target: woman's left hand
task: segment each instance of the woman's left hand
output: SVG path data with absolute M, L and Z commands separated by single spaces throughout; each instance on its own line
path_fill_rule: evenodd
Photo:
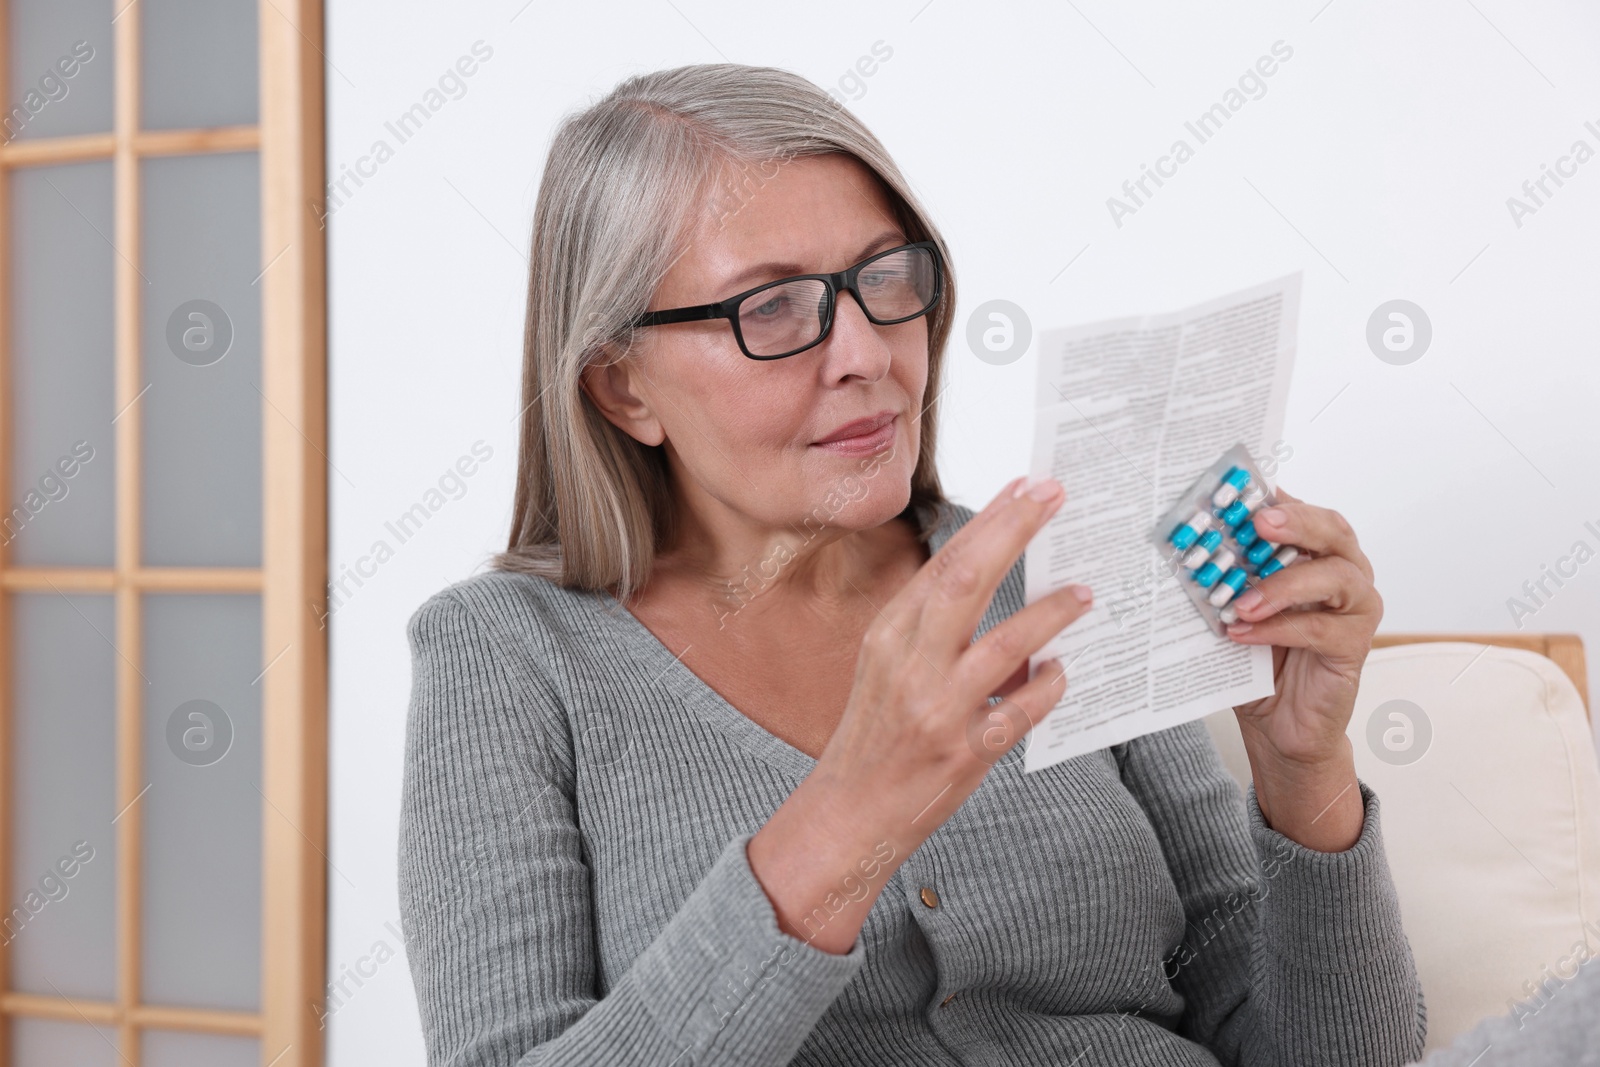
M 1279 504 L 1259 511 L 1253 521 L 1264 538 L 1275 543 L 1294 545 L 1308 556 L 1258 583 L 1234 602 L 1240 621 L 1227 628 L 1235 643 L 1273 645 L 1275 693 L 1234 708 L 1256 775 L 1257 793 L 1264 815 L 1273 820 L 1269 806 L 1316 782 L 1354 781 L 1353 760 L 1345 732 L 1353 710 L 1359 677 L 1382 613 L 1382 600 L 1374 585 L 1372 568 L 1349 523 L 1338 512 L 1310 505 L 1279 489 Z M 1356 797 L 1355 833 L 1359 833 L 1361 805 Z

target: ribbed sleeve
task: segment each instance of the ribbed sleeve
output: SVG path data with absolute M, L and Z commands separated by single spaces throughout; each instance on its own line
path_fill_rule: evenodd
M 1167 976 L 1187 1001 L 1180 1031 L 1213 1050 L 1222 1063 L 1253 1067 L 1281 1064 L 1304 1064 L 1396 1067 L 1420 1057 L 1426 1034 L 1426 1010 L 1383 848 L 1377 796 L 1360 782 L 1365 814 L 1359 839 L 1346 851 L 1326 853 L 1306 848 L 1266 826 L 1251 784 L 1242 801 L 1202 722 L 1195 721 L 1118 746 L 1124 781 L 1149 813 L 1183 902 L 1186 924 L 1183 942 L 1165 964 Z
M 572 743 L 559 697 L 518 640 L 491 614 L 447 590 L 418 608 L 407 627 L 414 668 L 403 779 L 399 878 L 404 934 L 431 1065 L 457 1067 L 572 1064 L 778 1067 L 789 1062 L 819 1018 L 863 965 L 864 941 L 844 955 L 831 954 L 784 933 L 746 857 L 747 834 L 733 837 L 664 927 L 602 999 L 598 997 L 591 887 L 576 821 Z

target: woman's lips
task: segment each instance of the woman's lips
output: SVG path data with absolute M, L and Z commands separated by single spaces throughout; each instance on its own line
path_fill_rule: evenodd
M 811 447 L 824 449 L 847 455 L 859 455 L 875 453 L 888 445 L 893 439 L 897 431 L 898 423 L 898 414 L 888 422 L 877 430 L 861 435 L 823 443 L 814 443 Z

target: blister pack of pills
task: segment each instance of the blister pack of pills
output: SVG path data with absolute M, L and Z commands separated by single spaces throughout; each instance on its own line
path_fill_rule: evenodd
M 1226 636 L 1226 626 L 1238 620 L 1232 602 L 1253 579 L 1260 581 L 1305 555 L 1296 546 L 1269 541 L 1256 528 L 1252 518 L 1259 510 L 1278 502 L 1275 494 L 1243 444 L 1237 444 L 1227 450 L 1204 471 L 1152 528 L 1151 537 L 1167 566 L 1217 635 Z

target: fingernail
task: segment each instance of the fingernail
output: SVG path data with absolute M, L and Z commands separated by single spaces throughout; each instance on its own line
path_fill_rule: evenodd
M 1267 524 L 1273 526 L 1282 526 L 1286 520 L 1286 515 L 1281 509 L 1275 508 L 1268 508 L 1259 513 L 1258 518 Z
M 1252 629 L 1252 624 L 1245 622 L 1230 624 L 1227 629 L 1230 634 L 1244 634 Z
M 1252 610 L 1262 602 L 1264 598 L 1257 590 L 1250 589 L 1235 601 L 1236 610 L 1247 612 Z
M 1018 496 L 1025 492 L 1030 498 L 1040 502 L 1045 502 L 1053 499 L 1061 490 L 1060 485 L 1053 478 L 1046 477 L 1036 479 L 1032 478 L 1016 491 Z
M 1011 494 L 1012 498 L 1018 498 L 1042 481 L 1032 476 L 1029 476 L 1012 483 L 1014 488 Z
M 1072 585 L 1071 590 L 1075 598 L 1085 604 L 1091 603 L 1093 598 L 1093 593 L 1091 588 L 1085 585 Z

